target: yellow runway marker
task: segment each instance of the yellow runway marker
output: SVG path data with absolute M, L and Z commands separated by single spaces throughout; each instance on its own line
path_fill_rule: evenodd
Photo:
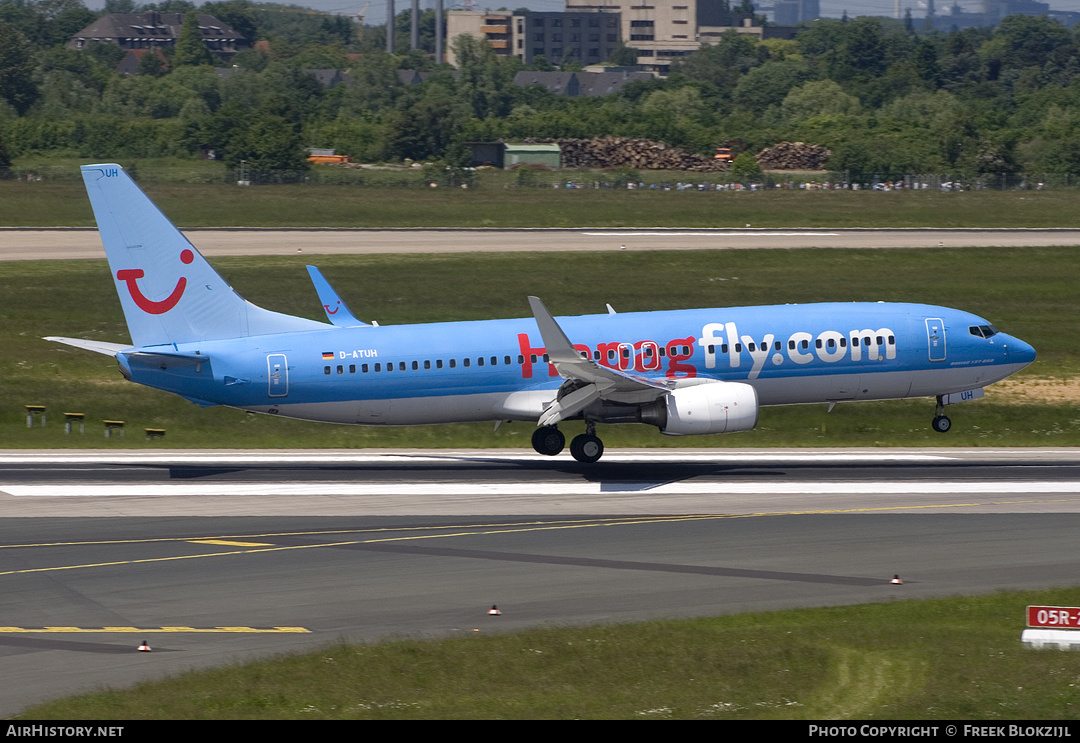
M 196 544 L 219 545 L 229 546 L 250 547 L 268 547 L 274 544 L 270 543 L 244 542 L 240 541 L 230 541 L 218 539 L 200 539 L 196 540 L 186 540 L 191 543 Z
M 11 633 L 45 633 L 49 634 L 64 633 L 134 633 L 138 634 L 163 633 L 243 633 L 266 634 L 285 634 L 312 633 L 309 629 L 301 627 L 277 627 L 265 628 L 243 627 L 225 627 L 199 628 L 180 626 L 171 626 L 156 628 L 116 627 L 85 628 L 64 626 L 36 628 L 10 627 L 0 626 L 0 634 Z

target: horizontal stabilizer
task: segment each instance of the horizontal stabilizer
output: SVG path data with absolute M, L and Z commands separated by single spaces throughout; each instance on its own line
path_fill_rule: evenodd
M 179 367 L 198 366 L 209 362 L 210 358 L 206 355 L 200 354 L 172 352 L 163 352 L 139 350 L 126 353 L 125 357 L 132 362 L 145 366 L 150 366 L 163 369 Z
M 42 339 L 49 341 L 56 342 L 106 355 L 115 357 L 118 352 L 133 348 L 128 344 L 120 344 L 89 340 L 50 336 Z
M 357 319 L 344 302 L 317 268 L 309 265 L 307 268 L 312 281 L 328 319 L 333 325 L 341 327 L 348 327 L 367 326 L 368 324 Z

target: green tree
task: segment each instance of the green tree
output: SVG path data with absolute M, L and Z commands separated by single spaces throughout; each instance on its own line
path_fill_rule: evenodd
M 608 61 L 612 64 L 618 66 L 635 66 L 637 63 L 637 50 L 626 46 L 620 42 L 612 53 Z
M 442 157 L 457 132 L 463 125 L 468 116 L 465 106 L 460 98 L 442 86 L 430 86 L 419 100 L 400 111 L 393 124 L 395 136 L 390 146 L 394 157 L 418 160 Z
M 802 121 L 817 115 L 828 114 L 854 115 L 858 113 L 860 108 L 858 99 L 844 92 L 840 85 L 832 80 L 822 80 L 809 82 L 790 91 L 783 101 L 782 108 L 785 117 L 791 121 Z
M 203 40 L 203 36 L 199 26 L 198 15 L 194 12 L 188 12 L 186 16 L 176 43 L 173 58 L 173 67 L 205 65 L 212 65 L 214 60 L 212 55 Z
M 761 170 L 760 166 L 753 155 L 748 152 L 741 152 L 735 159 L 732 164 L 731 171 L 731 175 L 738 180 L 751 180 L 761 175 Z
M 672 65 L 673 71 L 689 80 L 710 84 L 723 98 L 731 95 L 741 76 L 764 61 L 768 54 L 767 48 L 761 47 L 745 35 L 732 30 L 724 33 L 718 44 L 705 46 Z
M 38 90 L 32 78 L 33 67 L 32 58 L 32 49 L 29 41 L 20 31 L 10 24 L 0 21 L 0 97 L 8 101 L 20 115 L 26 112 L 38 95 Z
M 11 159 L 4 144 L 2 133 L 0 133 L 0 177 L 3 177 L 5 169 L 10 168 L 11 163 Z
M 790 91 L 806 82 L 810 73 L 805 61 L 797 57 L 778 60 L 770 60 L 761 66 L 753 68 L 740 78 L 733 92 L 733 101 L 736 105 L 746 107 L 756 111 L 763 111 L 771 105 L 780 105 Z
M 253 170 L 266 172 L 285 171 L 307 171 L 308 165 L 301 135 L 285 118 L 273 114 L 259 113 L 255 117 L 241 134 L 231 139 L 226 154 L 226 162 L 232 167 L 237 167 L 243 160 L 247 167 Z

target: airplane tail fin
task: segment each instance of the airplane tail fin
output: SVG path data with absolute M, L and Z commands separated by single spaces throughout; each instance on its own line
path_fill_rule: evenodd
M 323 323 L 265 310 L 248 302 L 232 289 L 134 182 L 118 164 L 95 164 L 82 166 L 83 177 L 134 346 L 150 346 L 232 338 L 327 327 Z

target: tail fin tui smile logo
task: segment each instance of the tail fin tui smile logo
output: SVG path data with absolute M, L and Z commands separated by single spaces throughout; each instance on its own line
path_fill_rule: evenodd
M 145 276 L 145 272 L 141 269 L 123 269 L 116 272 L 116 276 L 118 280 L 126 282 L 128 290 L 133 300 L 140 309 L 147 313 L 156 315 L 163 314 L 174 308 L 182 297 L 187 285 L 186 277 L 180 277 L 171 294 L 163 300 L 155 301 L 146 297 L 138 286 L 137 281 Z M 186 249 L 181 252 L 180 260 L 185 264 L 190 264 L 195 259 L 192 250 Z

